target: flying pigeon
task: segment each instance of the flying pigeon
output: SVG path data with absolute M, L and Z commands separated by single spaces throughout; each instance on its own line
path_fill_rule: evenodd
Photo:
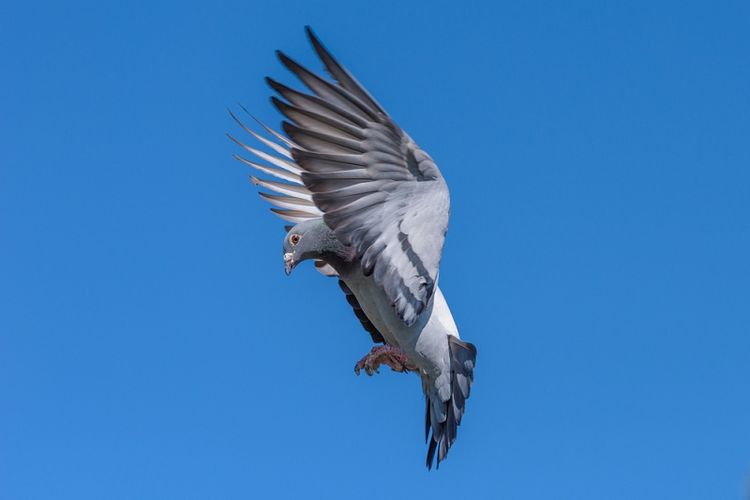
M 460 339 L 458 330 L 438 283 L 439 267 L 449 216 L 449 190 L 436 164 L 332 55 L 307 26 L 308 38 L 334 82 L 315 74 L 277 50 L 278 58 L 311 92 L 300 92 L 267 77 L 266 82 L 277 94 L 271 100 L 286 119 L 282 124 L 284 135 L 259 122 L 267 136 L 250 129 L 232 114 L 239 125 L 273 154 L 230 138 L 255 158 L 234 157 L 272 179 L 250 176 L 253 183 L 269 192 L 258 193 L 275 207 L 270 209 L 293 226 L 286 226 L 283 261 L 287 275 L 302 261 L 311 260 L 322 274 L 337 277 L 351 307 L 376 346 L 355 365 L 355 372 L 375 373 L 382 364 L 400 372 L 415 372 L 420 376 L 426 400 L 425 437 L 429 443 L 426 461 L 428 469 L 444 460 L 454 441 L 469 397 L 476 357 L 476 346 Z

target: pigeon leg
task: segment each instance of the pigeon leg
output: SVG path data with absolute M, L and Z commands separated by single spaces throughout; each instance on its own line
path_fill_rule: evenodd
M 384 364 L 390 367 L 393 371 L 402 372 L 416 371 L 417 367 L 409 363 L 405 354 L 399 349 L 390 345 L 379 345 L 373 347 L 369 353 L 356 363 L 354 370 L 358 376 L 363 368 L 368 375 L 372 375 L 379 372 L 379 367 Z

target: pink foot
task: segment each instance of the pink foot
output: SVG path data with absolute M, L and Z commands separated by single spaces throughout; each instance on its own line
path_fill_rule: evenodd
M 358 376 L 363 368 L 368 375 L 372 375 L 379 372 L 379 367 L 384 364 L 390 367 L 393 371 L 400 372 L 416 371 L 416 367 L 408 362 L 406 355 L 399 349 L 390 345 L 379 345 L 372 348 L 369 353 L 356 363 L 354 370 Z

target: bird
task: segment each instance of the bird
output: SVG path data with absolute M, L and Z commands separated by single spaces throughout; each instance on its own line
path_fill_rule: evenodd
M 426 466 L 439 468 L 455 441 L 473 381 L 477 350 L 474 344 L 462 340 L 446 300 L 438 284 L 440 262 L 449 219 L 450 201 L 448 186 L 435 162 L 393 119 L 349 71 L 336 60 L 308 25 L 306 35 L 330 77 L 324 78 L 277 50 L 280 63 L 301 81 L 307 91 L 296 90 L 267 76 L 265 80 L 274 93 L 270 100 L 284 118 L 281 124 L 283 134 L 256 119 L 258 127 L 250 128 L 230 110 L 230 114 L 242 129 L 259 143 L 253 146 L 227 134 L 251 159 L 237 153 L 233 156 L 256 171 L 250 178 L 276 215 L 288 222 L 283 243 L 283 264 L 288 276 L 299 263 L 310 260 L 323 275 L 338 278 L 340 286 L 359 320 L 376 345 L 355 366 L 355 372 L 376 373 L 383 364 L 395 371 L 418 373 L 426 402 L 425 418 Z

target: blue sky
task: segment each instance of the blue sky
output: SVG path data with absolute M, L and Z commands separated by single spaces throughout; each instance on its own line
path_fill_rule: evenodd
M 748 2 L 459 2 L 210 2 L 137 2 L 4 3 L 0 10 L 0 386 L 0 499 L 362 498 L 659 499 L 744 498 L 750 472 L 750 91 Z M 424 469 L 423 402 L 417 377 L 392 373 L 356 378 L 352 364 L 371 347 L 336 285 L 304 265 L 285 278 L 281 258 L 282 224 L 258 197 L 224 132 L 239 132 L 225 111 L 241 103 L 271 124 L 279 122 L 262 79 L 266 74 L 293 83 L 273 57 L 277 48 L 319 69 L 303 33 L 308 23 L 439 165 L 451 186 L 452 216 L 440 281 L 462 334 L 479 347 L 476 382 L 458 440 L 440 471 Z

